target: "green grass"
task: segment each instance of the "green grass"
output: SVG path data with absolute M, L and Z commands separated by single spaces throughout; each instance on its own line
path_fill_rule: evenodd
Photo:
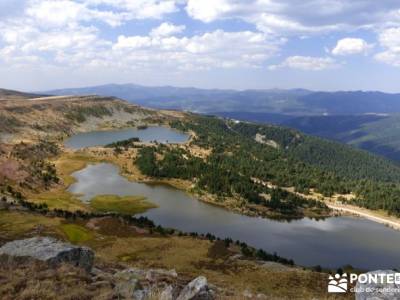
M 93 237 L 93 233 L 81 226 L 76 224 L 64 224 L 60 226 L 62 230 L 65 234 L 70 242 L 75 243 L 79 243 L 88 241 L 92 239 Z
M 147 201 L 145 197 L 139 196 L 128 196 L 106 195 L 100 195 L 93 198 L 90 203 L 91 207 L 95 210 L 101 212 L 110 212 L 133 215 L 134 214 L 142 213 L 152 208 L 156 208 L 157 206 Z
M 61 220 L 58 218 L 50 218 L 37 214 L 32 214 L 27 212 L 23 212 L 0 210 L 0 241 L 2 238 L 11 239 L 15 239 L 20 238 L 30 232 L 33 232 L 39 225 L 44 228 L 42 228 L 42 234 L 48 234 L 57 235 L 59 232 L 58 227 Z
M 79 210 L 84 211 L 89 211 L 90 207 L 84 203 L 75 195 L 67 191 L 67 189 L 70 185 L 76 182 L 76 180 L 71 174 L 84 168 L 89 164 L 96 163 L 100 161 L 84 153 L 72 153 L 74 154 L 65 153 L 52 162 L 56 165 L 58 177 L 59 176 L 63 184 L 56 187 L 50 190 L 43 191 L 39 193 L 28 193 L 28 197 L 30 201 L 40 204 L 45 203 L 48 205 L 49 209 L 62 209 L 71 211 L 75 211 Z

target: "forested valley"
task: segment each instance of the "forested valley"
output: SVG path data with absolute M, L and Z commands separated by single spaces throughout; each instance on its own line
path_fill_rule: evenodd
M 348 202 L 371 209 L 382 209 L 396 216 L 400 216 L 400 205 L 398 201 L 400 194 L 400 188 L 397 183 L 400 179 L 400 168 L 387 160 L 344 145 L 305 135 L 295 130 L 282 127 L 230 121 L 215 117 L 192 115 L 189 120 L 172 122 L 170 125 L 178 130 L 195 132 L 195 137 L 191 143 L 205 149 L 211 149 L 210 155 L 205 159 L 194 156 L 184 149 L 160 145 L 141 148 L 136 163 L 143 173 L 152 177 L 188 179 L 194 181 L 196 189 L 216 195 L 221 203 L 228 197 L 237 197 L 245 202 L 264 206 L 285 215 L 299 216 L 304 209 L 322 212 L 327 209 L 323 203 L 288 192 L 283 188 L 294 187 L 297 192 L 307 194 L 312 190 L 329 197 L 335 194 L 354 194 L 355 198 Z M 268 182 L 274 187 L 263 185 L 258 182 Z M 262 140 L 255 141 L 258 134 Z

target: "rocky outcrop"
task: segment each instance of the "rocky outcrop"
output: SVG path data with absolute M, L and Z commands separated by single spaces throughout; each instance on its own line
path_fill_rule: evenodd
M 167 286 L 161 293 L 160 296 L 160 300 L 173 300 L 173 292 L 174 290 L 172 286 L 171 285 Z
M 92 250 L 88 248 L 75 246 L 70 244 L 61 242 L 55 239 L 47 237 L 36 237 L 22 240 L 18 240 L 7 243 L 0 248 L 0 255 L 4 254 L 13 257 L 27 257 L 39 260 L 52 264 L 68 263 L 85 269 L 85 270 L 90 271 L 93 265 L 94 254 Z
M 206 277 L 200 276 L 190 282 L 186 285 L 181 285 L 178 275 L 175 270 L 152 269 L 146 270 L 135 268 L 130 268 L 118 272 L 113 275 L 113 282 L 115 294 L 119 299 L 126 299 L 141 300 L 150 299 L 173 300 L 203 300 L 214 299 L 214 291 L 208 286 Z
M 156 294 L 158 294 L 160 299 L 168 300 L 177 298 L 173 296 L 176 291 L 176 283 L 178 275 L 174 269 L 170 270 L 158 269 L 150 269 L 146 270 L 137 268 L 130 268 L 118 272 L 113 275 L 114 289 L 117 296 L 122 299 L 130 299 L 141 300 L 150 298 Z
M 397 291 L 400 291 L 400 284 L 392 283 L 363 283 L 357 282 L 355 289 L 356 290 L 355 297 L 356 300 L 385 300 L 400 299 L 400 293 Z M 396 272 L 389 270 L 378 270 L 376 271 L 369 272 L 365 274 L 396 274 Z
M 178 300 L 204 299 L 204 300 L 208 299 L 212 299 L 214 298 L 211 291 L 209 289 L 207 283 L 207 279 L 203 276 L 199 276 L 186 285 L 184 288 L 180 293 L 177 299 Z
M 20 261 L 11 258 L 18 257 L 39 260 L 47 263 L 51 266 L 57 266 L 54 268 L 48 268 L 54 271 L 58 268 L 61 263 L 67 263 L 71 265 L 85 269 L 91 285 L 96 289 L 100 288 L 111 289 L 112 297 L 119 299 L 144 300 L 149 299 L 176 300 L 207 300 L 215 298 L 216 291 L 216 287 L 209 287 L 207 280 L 204 276 L 200 276 L 186 284 L 187 280 L 180 277 L 174 269 L 169 270 L 161 269 L 146 269 L 134 268 L 120 269 L 121 266 L 108 268 L 93 266 L 94 253 L 89 248 L 76 246 L 47 237 L 35 237 L 30 239 L 18 240 L 7 243 L 0 248 L 0 255 L 4 255 L 7 261 L 14 262 Z

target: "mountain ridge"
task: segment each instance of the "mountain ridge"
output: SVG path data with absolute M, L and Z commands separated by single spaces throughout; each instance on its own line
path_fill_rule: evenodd
M 97 94 L 101 96 L 115 96 L 138 104 L 160 109 L 173 109 L 206 113 L 210 113 L 218 111 L 230 112 L 234 111 L 261 112 L 295 115 L 349 114 L 380 113 L 387 113 L 400 112 L 400 94 L 396 93 L 391 94 L 377 91 L 343 91 L 333 92 L 313 91 L 299 88 L 291 89 L 250 89 L 244 90 L 222 89 L 204 89 L 189 87 L 178 87 L 168 86 L 150 87 L 133 84 L 108 84 L 104 85 L 78 88 L 71 88 L 46 91 L 45 93 L 57 95 L 66 95 Z

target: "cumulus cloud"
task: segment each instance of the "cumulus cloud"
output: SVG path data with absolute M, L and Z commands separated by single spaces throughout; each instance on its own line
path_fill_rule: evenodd
M 282 47 L 293 36 L 308 37 L 338 31 L 372 30 L 378 33 L 381 51 L 374 56 L 377 60 L 400 67 L 400 30 L 398 26 L 400 19 L 400 4 L 398 0 L 377 1 L 369 0 L 184 0 L 23 0 L 19 1 L 3 0 L 0 6 L 10 13 L 0 13 L 0 66 L 24 65 L 34 67 L 85 68 L 106 68 L 117 73 L 134 69 L 147 70 L 158 70 L 164 68 L 171 70 L 209 70 L 213 68 L 259 68 L 268 65 L 268 59 L 279 54 Z M 331 57 L 292 56 L 269 69 L 289 68 L 316 71 L 334 68 L 341 65 Z M 337 56 L 368 52 L 373 47 L 362 39 L 346 38 L 339 41 L 328 53 Z M 247 23 L 248 30 L 236 31 L 230 26 L 231 22 L 216 22 L 232 19 Z M 176 18 L 175 12 L 185 13 L 190 17 L 205 23 L 215 23 L 202 26 L 200 22 L 189 22 L 185 25 L 176 21 L 187 20 L 180 15 Z M 147 26 L 141 26 L 143 19 L 156 20 L 160 25 L 146 32 L 141 31 Z M 105 33 L 100 31 L 109 27 L 114 27 Z M 138 24 L 140 34 L 134 33 Z M 224 25 L 224 30 L 217 29 L 220 24 Z
M 273 65 L 269 66 L 269 70 L 275 70 L 283 68 L 288 68 L 301 70 L 308 71 L 318 71 L 335 68 L 339 66 L 335 60 L 329 57 L 321 57 L 299 56 L 292 56 L 287 58 L 281 63 L 277 65 Z
M 130 20 L 139 19 L 145 19 L 150 18 L 159 19 L 166 15 L 177 11 L 177 1 L 171 0 L 137 0 L 133 1 L 127 0 L 81 0 L 77 1 L 65 0 L 29 0 L 26 9 L 26 15 L 36 20 L 45 26 L 61 26 L 66 24 L 77 23 L 84 21 L 97 20 L 108 24 L 113 27 L 118 26 Z
M 336 45 L 331 51 L 333 55 L 341 56 L 357 54 L 366 53 L 374 46 L 369 44 L 364 40 L 359 38 L 345 38 L 340 40 L 339 40 Z
M 190 37 L 162 36 L 158 35 L 142 36 L 119 36 L 117 43 L 113 45 L 113 49 L 116 55 L 124 58 L 134 65 L 158 65 L 161 63 L 164 65 L 173 65 L 180 69 L 199 69 L 222 68 L 247 67 L 260 67 L 266 60 L 277 52 L 284 41 L 280 41 L 270 40 L 265 34 L 248 31 L 236 32 L 227 32 L 220 30 Z
M 375 57 L 378 61 L 391 65 L 398 67 L 400 67 L 400 27 L 392 27 L 394 28 L 389 28 L 382 31 L 379 35 L 379 41 L 380 45 L 384 48 L 384 51 L 376 54 Z
M 286 40 L 278 37 L 272 37 L 262 32 L 248 31 L 227 32 L 223 30 L 217 30 L 186 36 L 182 36 L 186 26 L 165 22 L 154 28 L 146 35 L 134 35 L 120 34 L 114 41 L 103 37 L 91 20 L 100 20 L 112 26 L 117 26 L 130 18 L 155 18 L 176 11 L 178 3 L 185 2 L 180 0 L 173 1 L 143 0 L 130 1 L 126 0 L 91 0 L 71 1 L 29 0 L 24 16 L 18 19 L 0 21 L 0 50 L 2 54 L 0 61 L 12 63 L 16 61 L 39 64 L 90 67 L 109 66 L 115 69 L 144 68 L 169 68 L 177 70 L 202 70 L 216 68 L 262 67 L 266 60 L 277 53 Z M 110 7 L 118 7 L 118 10 L 110 10 Z
M 159 19 L 166 15 L 177 11 L 178 9 L 177 5 L 181 2 L 178 0 L 114 0 L 82 0 L 87 6 L 92 7 L 99 9 L 99 7 L 106 5 L 106 6 L 114 8 L 114 11 L 117 11 L 119 16 L 123 20 L 139 19 L 154 18 Z
M 368 0 L 357 0 L 353 1 L 343 0 L 204 0 L 200 1 L 196 0 L 188 0 L 186 8 L 187 13 L 193 18 L 205 22 L 209 22 L 221 19 L 241 19 L 255 25 L 258 29 L 268 33 L 289 34 L 308 34 L 323 33 L 338 30 L 346 30 L 362 28 L 371 28 L 377 25 L 381 26 L 384 23 L 397 22 L 399 18 L 400 3 L 396 0 L 387 0 L 384 4 L 380 1 Z
M 224 0 L 205 0 L 201 1 L 189 0 L 186 7 L 186 10 L 189 15 L 195 19 L 200 20 L 204 22 L 211 22 L 217 19 L 222 18 L 229 16 L 234 12 L 237 7 L 239 12 L 242 7 L 238 1 Z
M 151 69 L 168 68 L 178 70 L 201 70 L 214 68 L 259 67 L 263 65 L 268 58 L 276 54 L 285 40 L 277 38 L 272 38 L 261 32 L 246 31 L 230 32 L 219 30 L 188 36 L 182 36 L 185 26 L 165 22 L 152 30 L 146 35 L 119 35 L 114 41 L 101 37 L 101 32 L 95 26 L 87 24 L 83 21 L 93 17 L 86 7 L 80 4 L 68 6 L 70 11 L 62 17 L 54 17 L 63 12 L 58 5 L 49 5 L 47 0 L 40 3 L 48 7 L 42 11 L 29 7 L 25 18 L 11 21 L 0 21 L 0 61 L 12 64 L 16 62 L 34 63 L 45 65 L 56 65 L 88 67 L 108 66 L 114 69 L 122 69 L 147 68 Z M 101 0 L 91 0 L 92 5 Z
M 185 25 L 175 25 L 167 22 L 163 22 L 159 27 L 155 28 L 151 31 L 150 35 L 155 36 L 169 36 L 180 33 L 184 31 L 186 27 Z

